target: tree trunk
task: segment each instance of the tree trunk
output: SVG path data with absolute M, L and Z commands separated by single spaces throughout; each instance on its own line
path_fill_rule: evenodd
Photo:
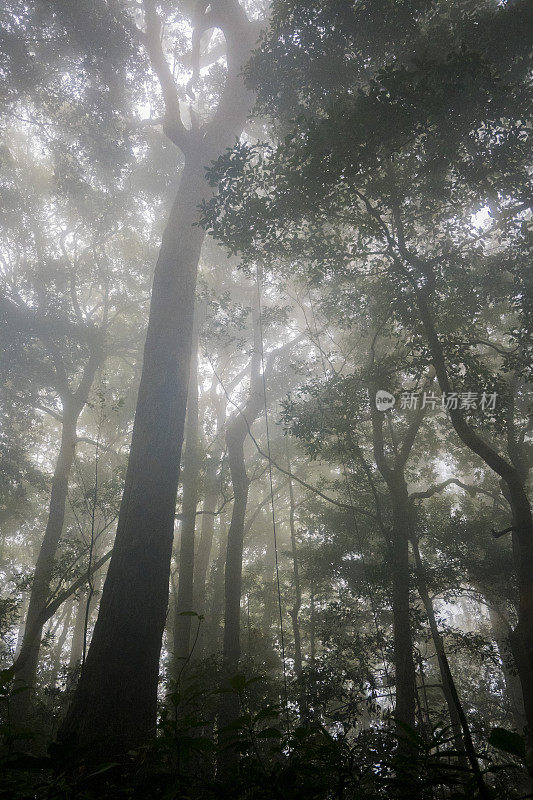
M 225 583 L 223 656 L 226 671 L 230 672 L 236 669 L 240 656 L 240 605 L 242 589 L 242 559 L 246 512 L 249 486 L 244 457 L 244 444 L 250 428 L 260 413 L 263 403 L 263 396 L 261 390 L 261 349 L 259 311 L 253 311 L 254 349 L 250 364 L 250 383 L 248 400 L 243 410 L 236 409 L 228 423 L 226 435 L 227 452 L 234 497 L 231 521 L 228 536 L 225 570 Z
M 76 425 L 81 409 L 80 404 L 66 403 L 63 410 L 62 432 L 60 449 L 53 476 L 47 524 L 35 568 L 22 641 L 19 654 L 14 664 L 16 675 L 15 687 L 24 686 L 28 690 L 15 693 L 11 704 L 13 719 L 19 722 L 23 722 L 28 713 L 31 698 L 30 689 L 35 686 L 43 624 L 39 620 L 48 601 L 55 562 L 55 557 L 63 529 L 69 477 L 74 457 L 76 442 Z
M 208 193 L 203 174 L 202 160 L 195 158 L 186 162 L 164 235 L 155 271 L 149 321 L 130 452 L 115 541 L 91 644 L 74 698 L 59 733 L 59 737 L 89 748 L 95 756 L 126 751 L 139 745 L 155 730 L 159 657 L 166 615 L 177 489 L 184 427 L 192 337 L 196 275 L 204 233 L 197 224 L 198 206 Z
M 227 548 L 226 520 L 221 518 L 219 534 L 219 547 L 217 556 L 212 571 L 212 591 L 210 611 L 207 622 L 206 633 L 206 650 L 207 654 L 214 654 L 219 651 L 221 634 L 221 624 L 223 615 L 224 601 L 224 566 Z
M 249 480 L 245 469 L 243 441 L 228 431 L 227 442 L 234 498 L 231 523 L 229 528 L 225 569 L 225 604 L 223 651 L 223 656 L 226 667 L 230 671 L 237 666 L 240 655 L 240 607 L 242 580 L 242 562 L 244 527 L 249 485 Z
M 513 517 L 515 565 L 519 589 L 518 625 L 509 637 L 522 688 L 528 730 L 527 758 L 529 770 L 533 775 L 533 523 L 531 506 L 525 489 L 524 478 L 519 469 L 500 455 L 469 425 L 460 409 L 450 409 L 450 419 L 455 430 L 462 442 L 482 459 L 503 481 L 506 487 Z M 437 378 L 442 392 L 451 393 L 452 387 L 448 374 L 444 349 L 436 330 L 431 310 L 426 295 L 417 287 L 415 291 L 420 316 L 433 361 Z
M 443 692 L 449 715 L 451 724 L 455 739 L 455 747 L 464 754 L 463 734 L 460 716 L 456 705 L 459 700 L 446 654 L 442 637 L 439 632 L 434 609 L 427 585 L 424 566 L 422 562 L 417 540 L 413 535 L 411 542 L 415 562 L 417 587 L 428 619 L 430 630 L 438 661 L 442 684 Z
M 45 612 L 49 597 L 57 550 L 63 529 L 69 479 L 74 457 L 77 440 L 77 422 L 86 403 L 97 371 L 104 357 L 101 332 L 95 328 L 92 332 L 89 357 L 76 390 L 71 392 L 62 364 L 58 377 L 61 384 L 60 394 L 63 408 L 61 442 L 53 477 L 46 529 L 36 562 L 24 628 L 22 643 L 13 667 L 16 675 L 15 687 L 27 687 L 26 691 L 16 692 L 12 702 L 12 716 L 14 721 L 23 722 L 29 710 L 31 688 L 35 685 L 42 630 L 46 617 Z
M 197 610 L 193 608 L 193 584 L 196 517 L 198 500 L 199 462 L 198 378 L 198 323 L 196 320 L 193 333 L 193 351 L 190 370 L 184 456 L 182 517 L 180 543 L 179 574 L 174 622 L 173 643 L 174 653 L 173 674 L 174 680 L 180 674 L 190 653 L 191 619 L 190 613 Z
M 198 614 L 205 617 L 206 611 L 206 584 L 213 543 L 216 511 L 220 494 L 219 475 L 220 463 L 222 456 L 222 446 L 216 446 L 207 463 L 206 474 L 206 485 L 205 496 L 202 510 L 199 542 L 195 557 L 193 586 L 194 600 L 194 608 Z M 220 441 L 225 420 L 226 406 L 226 398 L 224 394 L 218 400 L 215 442 Z M 200 629 L 194 658 L 200 659 L 204 653 L 206 642 L 206 626 L 205 619 Z
M 73 670 L 79 665 L 82 659 L 85 627 L 85 619 L 88 597 L 88 593 L 84 593 L 77 604 L 76 616 L 72 635 L 71 648 L 69 660 L 69 670 Z
M 219 488 L 217 464 L 213 463 L 208 465 L 206 480 L 206 492 L 202 510 L 203 511 L 198 546 L 195 561 L 194 577 L 193 581 L 194 609 L 197 613 L 205 618 L 206 612 L 206 590 L 207 578 L 214 536 L 215 518 L 220 492 Z M 204 654 L 206 639 L 206 628 L 204 619 L 201 626 L 194 655 L 194 659 L 200 659 Z
M 392 602 L 396 698 L 395 717 L 402 724 L 414 729 L 416 712 L 416 678 L 410 617 L 410 591 L 409 542 L 412 526 L 408 490 L 404 475 L 405 467 L 422 420 L 421 414 L 415 414 L 401 443 L 395 441 L 392 429 L 392 423 L 389 418 L 394 455 L 391 464 L 385 452 L 383 430 L 384 414 L 376 410 L 374 402 L 376 387 L 370 382 L 368 387 L 373 435 L 373 449 L 376 465 L 387 486 L 392 509 L 392 530 L 389 537 L 387 530 L 383 531 L 388 549 L 392 581 Z M 398 725 L 398 732 L 401 742 L 406 742 L 405 732 Z
M 415 727 L 416 700 L 416 680 L 410 619 L 410 607 L 409 540 L 410 532 L 408 494 L 406 484 L 402 479 L 390 492 L 393 505 L 392 554 L 393 561 L 391 565 L 393 589 L 392 594 L 396 696 L 395 716 L 401 722 L 413 728 Z
M 29 601 L 29 594 L 25 593 L 21 604 L 21 611 L 20 620 L 17 637 L 17 642 L 15 652 L 15 661 L 18 657 L 22 646 L 24 635 L 26 620 L 27 613 Z
M 53 663 L 49 684 L 50 688 L 55 688 L 61 664 L 61 654 L 70 626 L 71 619 L 74 606 L 74 600 L 69 600 L 65 610 L 63 625 L 55 647 L 54 648 L 52 661 Z
M 510 639 L 512 632 L 511 626 L 498 610 L 490 602 L 488 606 L 493 638 L 497 645 L 502 664 L 502 670 L 506 689 L 506 693 L 514 724 L 517 732 L 523 735 L 526 727 L 526 720 L 520 680 L 517 674 Z
M 254 311 L 254 349 L 250 365 L 250 384 L 248 400 L 243 410 L 236 410 L 228 423 L 226 435 L 227 451 L 234 497 L 231 521 L 228 533 L 224 585 L 224 611 L 223 664 L 226 678 L 237 672 L 241 652 L 240 632 L 242 581 L 242 561 L 246 513 L 249 486 L 244 457 L 244 445 L 249 429 L 261 411 L 262 403 L 260 365 L 261 367 L 261 349 L 259 313 Z M 239 715 L 239 697 L 234 693 L 228 692 L 221 695 L 218 716 L 218 727 L 219 733 Z M 236 753 L 231 750 L 222 750 L 217 761 L 217 769 L 221 775 L 236 761 Z
M 310 661 L 312 666 L 315 666 L 316 652 L 316 630 L 315 607 L 315 590 L 312 584 L 310 594 Z
M 295 503 L 292 477 L 289 481 L 289 499 L 290 503 L 289 518 L 291 549 L 293 568 L 294 602 L 290 612 L 294 642 L 294 667 L 297 680 L 299 684 L 299 696 L 300 716 L 304 719 L 308 718 L 307 700 L 304 686 L 302 682 L 303 670 L 303 663 L 299 617 L 302 601 L 296 533 L 295 516 Z M 292 472 L 287 445 L 287 465 L 288 473 Z
M 411 541 L 416 567 L 419 592 L 427 614 L 433 641 L 435 646 L 441 674 L 444 694 L 448 707 L 453 730 L 456 737 L 455 744 L 461 755 L 465 754 L 468 759 L 478 787 L 479 797 L 485 800 L 490 800 L 491 795 L 485 784 L 475 750 L 467 718 L 458 694 L 444 646 L 437 624 L 431 599 L 428 592 L 424 569 L 416 537 L 412 536 Z
M 242 588 L 242 561 L 245 517 L 248 497 L 249 481 L 246 473 L 243 447 L 247 429 L 242 436 L 242 420 L 236 419 L 237 426 L 229 426 L 226 439 L 227 443 L 234 498 L 230 527 L 228 533 L 225 568 L 224 599 L 223 663 L 226 678 L 237 672 L 241 652 L 240 635 L 240 607 Z M 228 692 L 221 695 L 218 717 L 218 732 L 239 716 L 239 697 L 234 693 Z M 223 774 L 236 758 L 236 752 L 222 750 L 217 762 L 218 773 Z
M 531 507 L 527 495 L 519 477 L 517 475 L 507 480 L 512 512 L 512 521 L 515 529 L 513 540 L 519 591 L 518 623 L 508 636 L 520 680 L 527 723 L 528 747 L 528 764 L 530 772 L 533 776 L 533 528 Z
M 215 3 L 226 42 L 227 77 L 214 118 L 201 129 L 185 130 L 181 120 L 178 90 L 161 46 L 161 27 L 154 4 L 145 4 L 146 35 L 143 39 L 162 88 L 166 111 L 164 131 L 184 151 L 185 161 L 178 190 L 165 231 L 155 270 L 149 320 L 129 460 L 114 546 L 90 648 L 73 701 L 58 736 L 78 744 L 96 756 L 121 754 L 143 743 L 155 731 L 160 650 L 166 618 L 176 499 L 187 395 L 197 270 L 204 233 L 198 225 L 199 207 L 214 191 L 205 181 L 204 166 L 232 144 L 243 128 L 253 95 L 243 87 L 242 68 L 258 35 L 258 26 L 249 22 L 238 2 Z
M 276 624 L 277 614 L 276 579 L 275 564 L 275 548 L 271 529 L 266 529 L 266 541 L 264 567 L 264 582 L 262 594 L 262 603 L 263 609 L 261 625 L 263 635 L 269 637 L 273 624 Z M 270 503 L 270 496 L 267 501 Z

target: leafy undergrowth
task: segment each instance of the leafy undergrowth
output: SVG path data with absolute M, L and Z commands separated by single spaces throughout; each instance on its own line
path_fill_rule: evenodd
M 260 708 L 252 708 L 259 679 L 236 675 L 221 689 L 206 691 L 203 685 L 192 683 L 171 693 L 162 709 L 158 735 L 154 741 L 120 761 L 94 763 L 64 745 L 52 744 L 44 755 L 34 755 L 32 731 L 14 730 L 7 719 L 2 726 L 3 745 L 0 754 L 0 798 L 7 800 L 90 800 L 129 798 L 137 800 L 205 800 L 212 798 L 275 800 L 371 800 L 405 798 L 416 800 L 479 798 L 479 783 L 456 749 L 448 727 L 438 726 L 426 736 L 404 727 L 394 734 L 389 725 L 374 729 L 363 729 L 352 708 L 327 725 L 314 718 L 300 725 L 274 705 L 265 702 Z M 489 742 L 499 756 L 491 760 L 486 756 L 479 758 L 485 784 L 494 799 L 530 797 L 522 786 L 524 743 L 519 735 L 496 728 Z M 226 694 L 238 699 L 239 715 L 215 735 L 212 713 Z

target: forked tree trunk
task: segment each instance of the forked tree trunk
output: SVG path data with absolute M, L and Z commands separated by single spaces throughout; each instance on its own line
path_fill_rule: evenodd
M 30 692 L 36 681 L 39 653 L 43 626 L 47 618 L 45 612 L 50 594 L 56 555 L 63 529 L 70 474 L 74 458 L 77 441 L 77 423 L 91 390 L 96 373 L 104 357 L 101 332 L 94 329 L 91 335 L 90 354 L 85 364 L 77 389 L 71 392 L 65 377 L 61 376 L 62 389 L 61 396 L 63 408 L 61 442 L 52 482 L 47 524 L 36 562 L 20 647 L 13 666 L 16 675 L 15 688 L 27 688 L 14 694 L 11 705 L 12 717 L 15 722 L 24 722 L 30 708 Z
M 527 722 L 527 740 L 526 755 L 529 771 L 533 776 L 533 525 L 532 510 L 526 489 L 527 464 L 525 459 L 517 451 L 517 443 L 511 429 L 513 425 L 512 412 L 507 422 L 508 430 L 509 459 L 504 458 L 493 446 L 480 435 L 467 419 L 460 407 L 450 407 L 449 412 L 452 425 L 463 444 L 474 453 L 501 478 L 512 512 L 514 534 L 513 549 L 519 592 L 518 623 L 509 638 L 521 683 Z M 394 262 L 411 286 L 441 392 L 448 395 L 452 392 L 453 388 L 442 338 L 437 330 L 433 308 L 436 301 L 436 282 L 433 265 L 410 250 L 406 241 L 401 211 L 396 203 L 391 208 L 395 231 L 395 239 L 390 232 L 385 233 L 389 243 L 397 252 Z
M 150 312 L 129 460 L 114 546 L 90 648 L 76 692 L 59 735 L 100 757 L 123 753 L 143 743 L 155 731 L 160 652 L 167 611 L 170 567 L 176 500 L 186 406 L 197 272 L 204 232 L 198 225 L 200 205 L 215 191 L 205 183 L 204 167 L 232 144 L 243 128 L 252 97 L 243 85 L 242 68 L 258 35 L 258 25 L 250 23 L 237 1 L 212 2 L 226 41 L 227 76 L 215 117 L 203 128 L 186 131 L 181 120 L 178 90 L 161 46 L 161 27 L 154 2 L 144 2 L 146 29 L 144 42 L 161 85 L 166 109 L 164 131 L 184 151 L 185 161 L 178 190 L 164 234 L 154 276 Z
M 240 606 L 242 586 L 242 557 L 249 483 L 244 460 L 244 443 L 251 427 L 258 417 L 264 407 L 263 381 L 267 381 L 279 356 L 299 341 L 299 337 L 282 345 L 270 353 L 261 376 L 262 348 L 259 310 L 254 311 L 254 351 L 250 365 L 250 385 L 248 399 L 244 409 L 235 411 L 227 425 L 226 442 L 234 496 L 231 524 L 229 528 L 225 574 L 225 611 L 223 656 L 226 670 L 230 672 L 236 668 L 240 655 Z
M 245 521 L 249 484 L 244 457 L 244 444 L 251 427 L 260 414 L 265 402 L 263 382 L 271 372 L 276 360 L 282 352 L 290 348 L 297 340 L 285 344 L 270 353 L 261 377 L 262 350 L 260 313 L 258 308 L 254 313 L 253 325 L 254 329 L 254 351 L 250 365 L 250 385 L 248 399 L 244 409 L 235 411 L 227 425 L 226 442 L 234 496 L 231 523 L 229 528 L 225 571 L 223 662 L 226 675 L 230 675 L 237 670 L 241 654 L 240 631 L 242 583 L 242 562 L 245 527 Z M 219 711 L 218 726 L 219 730 L 229 724 L 239 713 L 239 701 L 236 694 L 229 692 L 222 695 Z M 218 769 L 224 771 L 232 761 L 231 753 L 222 752 L 218 761 Z

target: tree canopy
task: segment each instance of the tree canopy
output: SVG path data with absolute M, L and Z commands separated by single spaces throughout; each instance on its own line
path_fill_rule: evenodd
M 8 798 L 332 798 L 470 798 L 527 798 L 533 775 L 533 528 L 531 506 L 531 240 L 531 51 L 533 8 L 527 0 L 319 0 L 303 3 L 292 0 L 96 0 L 76 3 L 5 0 L 0 38 L 0 573 L 0 796 Z

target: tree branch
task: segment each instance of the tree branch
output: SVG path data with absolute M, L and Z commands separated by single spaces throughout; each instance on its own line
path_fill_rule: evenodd
M 497 502 L 500 502 L 499 497 L 492 492 L 479 487 L 467 484 L 455 478 L 450 478 L 424 491 L 413 492 L 409 496 L 409 502 L 416 500 L 429 498 L 436 494 L 441 492 L 450 485 L 455 485 L 467 492 L 472 497 L 479 493 L 490 497 Z
M 163 130 L 166 136 L 185 153 L 189 151 L 192 143 L 196 138 L 195 134 L 184 126 L 181 116 L 180 107 L 180 92 L 165 56 L 161 42 L 161 23 L 154 0 L 143 0 L 145 20 L 145 33 L 140 32 L 141 39 L 145 46 L 152 67 L 159 81 L 164 100 L 165 112 L 163 123 Z

